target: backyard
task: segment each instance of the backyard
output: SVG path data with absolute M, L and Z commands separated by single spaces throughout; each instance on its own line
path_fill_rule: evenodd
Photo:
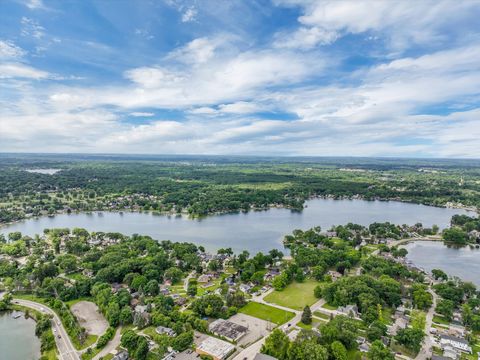
M 268 295 L 264 299 L 265 301 L 271 303 L 297 310 L 302 310 L 306 305 L 310 306 L 315 303 L 318 299 L 314 295 L 314 288 L 322 283 L 320 283 L 312 279 L 308 279 L 301 283 L 294 282 L 281 291 L 275 291 Z
M 252 301 L 239 310 L 239 312 L 245 314 L 264 320 L 271 322 L 278 325 L 282 324 L 294 317 L 294 313 L 263 304 Z

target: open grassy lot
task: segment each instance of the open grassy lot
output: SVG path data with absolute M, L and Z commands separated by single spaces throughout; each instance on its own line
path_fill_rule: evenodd
M 239 310 L 240 313 L 242 313 L 280 325 L 286 322 L 294 317 L 294 313 L 279 309 L 274 307 L 252 301 Z
M 311 305 L 315 303 L 318 299 L 314 295 L 314 289 L 317 285 L 322 284 L 314 280 L 308 279 L 301 283 L 295 282 L 287 286 L 284 290 L 280 291 L 275 291 L 265 297 L 264 300 L 271 303 L 297 310 L 301 310 L 307 305 Z

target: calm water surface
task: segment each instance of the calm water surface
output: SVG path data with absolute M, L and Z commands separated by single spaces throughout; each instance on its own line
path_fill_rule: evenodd
M 11 360 L 38 360 L 40 357 L 40 341 L 35 335 L 35 321 L 31 319 L 25 319 L 22 312 L 22 316 L 16 319 L 12 318 L 12 312 L 0 312 L 0 359 Z
M 137 233 L 151 236 L 155 239 L 192 242 L 204 246 L 210 251 L 223 247 L 232 247 L 236 252 L 246 249 L 253 253 L 260 251 L 267 251 L 273 248 L 282 248 L 283 236 L 290 233 L 295 229 L 306 229 L 320 225 L 325 231 L 331 226 L 350 222 L 367 225 L 376 221 L 388 221 L 398 224 L 413 224 L 420 222 L 427 226 L 437 224 L 442 228 L 448 226 L 451 216 L 458 213 L 462 214 L 469 213 L 463 210 L 432 207 L 421 205 L 397 202 L 352 200 L 314 199 L 306 202 L 306 208 L 301 212 L 293 212 L 287 209 L 272 209 L 264 211 L 218 215 L 212 216 L 202 219 L 190 219 L 185 216 L 180 217 L 159 215 L 148 213 L 121 213 L 66 214 L 23 221 L 0 229 L 4 233 L 18 231 L 31 236 L 37 233 L 42 233 L 45 228 L 81 227 L 91 231 L 112 231 L 127 234 Z
M 451 276 L 456 276 L 466 281 L 470 281 L 480 287 L 480 249 L 472 248 L 468 246 L 459 248 L 446 246 L 443 242 L 427 241 L 416 241 L 403 246 L 409 251 L 407 258 L 412 261 L 417 265 L 428 271 L 435 269 L 441 269 Z

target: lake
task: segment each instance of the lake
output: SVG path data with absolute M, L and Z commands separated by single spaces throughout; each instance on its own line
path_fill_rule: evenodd
M 190 242 L 200 245 L 211 251 L 223 247 L 231 247 L 236 253 L 245 249 L 253 253 L 260 251 L 268 251 L 273 248 L 283 249 L 282 242 L 284 235 L 289 234 L 295 229 L 307 229 L 319 225 L 326 231 L 330 226 L 344 224 L 351 222 L 366 225 L 371 223 L 388 221 L 398 224 L 413 224 L 420 222 L 429 227 L 436 223 L 440 228 L 448 227 L 451 216 L 455 214 L 474 214 L 465 210 L 433 207 L 415 204 L 390 201 L 341 200 L 325 199 L 313 199 L 306 202 L 306 208 L 301 212 L 294 212 L 288 209 L 276 208 L 263 211 L 216 215 L 200 219 L 191 219 L 185 216 L 174 216 L 156 215 L 149 213 L 111 213 L 107 212 L 88 214 L 63 214 L 52 217 L 42 217 L 13 224 L 0 229 L 4 233 L 18 231 L 31 236 L 38 233 L 42 233 L 45 228 L 67 228 L 80 227 L 92 231 L 118 232 L 130 235 L 136 233 L 150 236 L 158 240 L 170 240 L 180 242 Z
M 404 246 L 408 251 L 407 259 L 411 260 L 416 265 L 423 268 L 428 271 L 435 269 L 441 269 L 449 275 L 458 277 L 465 281 L 470 281 L 480 287 L 480 249 L 472 248 L 468 246 L 459 248 L 444 245 L 444 243 L 439 241 L 415 241 Z
M 36 324 L 34 320 L 25 318 L 22 312 L 20 318 L 14 319 L 12 316 L 12 312 L 7 311 L 5 312 L 0 312 L 0 359 L 17 360 L 38 360 L 40 356 L 40 341 L 35 335 L 35 328 Z

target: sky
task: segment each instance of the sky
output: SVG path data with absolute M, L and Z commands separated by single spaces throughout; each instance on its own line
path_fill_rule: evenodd
M 0 152 L 271 155 L 286 156 L 375 156 L 480 158 L 480 0 L 351 0 L 217 0 L 106 0 L 98 1 L 0 0 Z

